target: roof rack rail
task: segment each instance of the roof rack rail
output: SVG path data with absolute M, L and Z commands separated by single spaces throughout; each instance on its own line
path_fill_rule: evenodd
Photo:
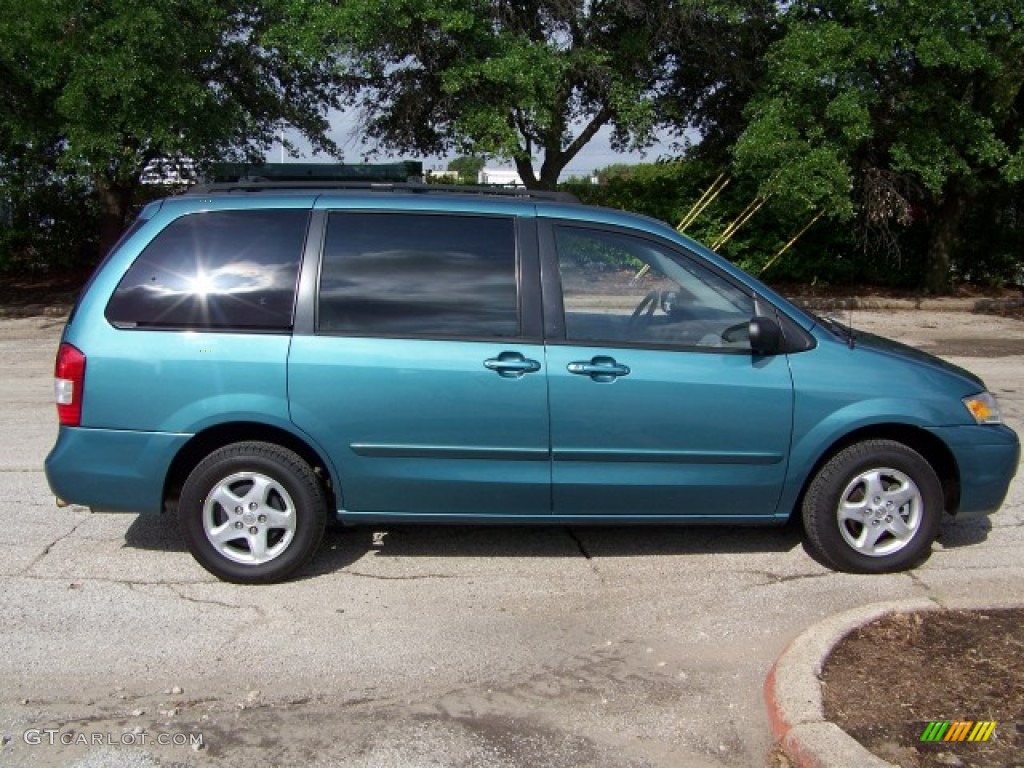
M 421 182 L 332 181 L 305 181 L 299 180 L 279 181 L 258 177 L 249 177 L 230 182 L 203 183 L 192 186 L 183 194 L 190 195 L 208 195 L 216 193 L 304 190 L 355 190 L 425 194 L 441 193 L 522 198 L 569 203 L 579 203 L 578 198 L 572 193 L 500 186 L 429 184 Z
M 256 180 L 289 182 L 344 181 L 402 182 L 423 180 L 423 163 L 419 161 L 405 161 L 371 164 L 325 163 L 251 163 L 227 162 L 213 163 L 203 169 L 198 179 L 198 183 L 218 183 Z

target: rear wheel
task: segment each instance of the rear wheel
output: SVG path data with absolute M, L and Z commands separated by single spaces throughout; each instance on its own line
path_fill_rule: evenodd
M 222 580 L 246 584 L 269 583 L 283 580 L 311 558 L 322 538 L 326 516 L 326 495 L 311 467 L 295 452 L 277 445 L 254 441 L 228 445 L 213 452 L 197 465 L 184 484 L 178 508 L 179 524 L 189 550 L 202 566 Z
M 802 513 L 809 543 L 822 559 L 839 570 L 861 573 L 880 573 L 900 571 L 913 567 L 927 558 L 938 532 L 944 499 L 940 482 L 933 468 L 919 453 L 899 442 L 888 440 L 867 440 L 842 450 L 826 463 L 812 481 L 805 496 Z

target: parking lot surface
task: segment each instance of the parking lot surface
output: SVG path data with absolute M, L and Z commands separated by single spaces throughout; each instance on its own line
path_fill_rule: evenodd
M 1024 600 L 1024 478 L 1017 476 L 1004 509 L 991 518 L 946 521 L 931 561 L 909 575 L 861 576 L 833 573 L 807 556 L 798 529 L 397 527 L 330 530 L 312 566 L 290 583 L 253 588 L 218 583 L 185 552 L 173 519 L 55 508 L 41 466 L 57 432 L 50 377 L 62 320 L 41 317 L 0 320 L 0 525 L 6 534 L 0 542 L 0 764 L 18 766 L 296 765 L 369 767 L 762 766 L 772 739 L 762 698 L 764 675 L 788 642 L 812 623 L 844 609 L 895 598 L 989 596 L 995 602 Z M 1024 430 L 1024 322 L 977 315 L 913 311 L 856 313 L 853 324 L 934 351 L 980 374 L 999 397 L 1011 427 Z

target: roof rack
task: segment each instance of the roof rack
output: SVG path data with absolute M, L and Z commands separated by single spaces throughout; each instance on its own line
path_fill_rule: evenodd
M 219 183 L 257 180 L 291 182 L 342 181 L 365 182 L 402 182 L 423 180 L 423 165 L 421 161 L 406 161 L 370 164 L 324 163 L 233 163 L 229 162 L 213 163 L 202 170 L 198 183 Z
M 259 177 L 247 177 L 237 181 L 197 184 L 186 190 L 185 195 L 208 195 L 218 193 L 245 192 L 269 192 L 293 190 L 354 190 L 424 194 L 442 193 L 520 198 L 570 203 L 579 203 L 578 198 L 570 193 L 512 187 L 473 185 L 428 184 L 421 182 L 330 181 L 305 181 L 299 180 L 277 181 Z

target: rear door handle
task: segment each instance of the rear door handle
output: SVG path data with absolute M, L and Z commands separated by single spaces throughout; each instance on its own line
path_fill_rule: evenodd
M 575 361 L 568 364 L 567 369 L 570 373 L 589 376 L 593 380 L 599 382 L 610 382 L 621 376 L 627 376 L 631 372 L 629 367 L 618 363 L 614 358 L 603 356 L 597 356 L 588 361 Z
M 519 378 L 526 374 L 539 371 L 542 367 L 538 361 L 526 358 L 519 352 L 501 352 L 497 358 L 486 359 L 483 363 L 484 367 L 496 372 L 504 378 Z

